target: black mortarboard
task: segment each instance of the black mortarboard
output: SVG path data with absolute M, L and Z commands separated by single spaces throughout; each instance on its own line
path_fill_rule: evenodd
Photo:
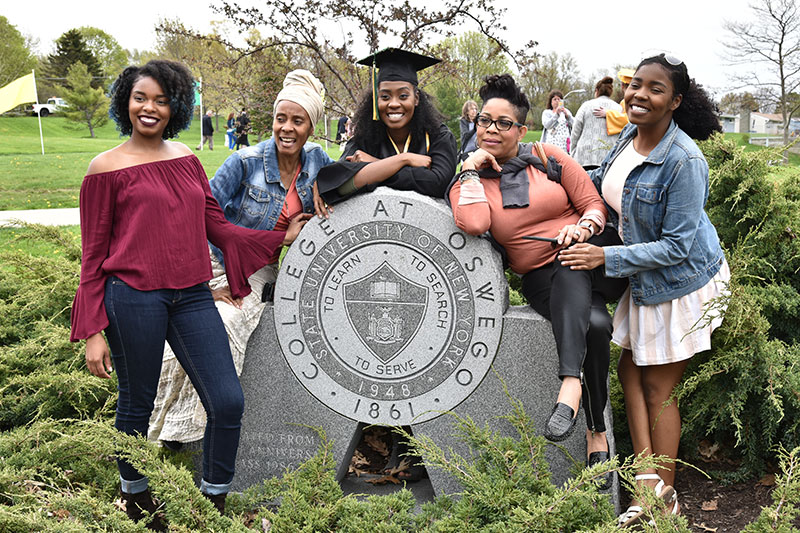
M 418 85 L 417 71 L 419 71 L 441 62 L 441 60 L 412 52 L 395 48 L 387 48 L 361 59 L 356 63 L 372 67 L 371 75 L 373 99 L 373 120 L 378 120 L 377 101 L 376 97 L 378 84 L 383 81 L 404 81 L 416 86 Z
M 411 83 L 416 86 L 418 83 L 417 72 L 440 62 L 442 60 L 395 48 L 386 48 L 358 61 L 357 64 L 373 67 L 378 69 L 377 81 L 403 81 Z

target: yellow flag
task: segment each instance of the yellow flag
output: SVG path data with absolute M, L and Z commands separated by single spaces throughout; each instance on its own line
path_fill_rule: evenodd
M 19 78 L 4 87 L 0 88 L 0 113 L 3 113 L 21 104 L 37 101 L 37 96 L 35 88 L 34 74 L 32 73 Z

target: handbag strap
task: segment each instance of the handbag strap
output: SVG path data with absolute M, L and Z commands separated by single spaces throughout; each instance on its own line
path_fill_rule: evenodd
M 542 162 L 545 168 L 545 173 L 547 173 L 547 167 L 548 163 L 547 156 L 544 150 L 543 146 L 541 142 L 534 142 L 533 148 L 539 158 Z

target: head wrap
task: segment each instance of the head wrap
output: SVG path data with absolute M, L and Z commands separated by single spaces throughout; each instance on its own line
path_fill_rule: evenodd
M 276 97 L 273 112 L 274 114 L 277 110 L 277 106 L 280 101 L 285 100 L 293 102 L 301 106 L 307 113 L 313 126 L 321 119 L 324 111 L 323 100 L 324 88 L 322 84 L 309 70 L 297 69 L 287 74 L 283 84 L 283 88 Z

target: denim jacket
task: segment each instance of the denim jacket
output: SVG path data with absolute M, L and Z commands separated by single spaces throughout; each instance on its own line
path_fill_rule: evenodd
M 227 220 L 236 225 L 259 230 L 272 230 L 276 224 L 282 209 L 286 193 L 281 181 L 278 165 L 276 144 L 272 138 L 253 146 L 244 148 L 228 157 L 209 182 L 211 190 L 221 207 Z M 296 187 L 301 200 L 304 212 L 313 212 L 313 186 L 320 168 L 333 162 L 318 144 L 307 142 L 300 154 L 301 166 L 300 174 L 297 178 Z M 221 259 L 221 252 L 212 246 L 216 256 Z
M 724 260 L 724 255 L 715 229 L 704 210 L 708 195 L 709 177 L 708 165 L 702 153 L 691 138 L 679 128 L 673 121 L 662 139 L 643 162 L 630 173 L 624 184 L 621 204 L 622 210 L 621 217 L 608 206 L 609 222 L 617 228 L 621 222 L 623 246 L 604 247 L 606 275 L 612 277 L 629 277 L 632 297 L 635 305 L 653 305 L 681 297 L 703 287 L 719 270 Z M 630 124 L 621 133 L 620 138 L 598 169 L 591 172 L 592 178 L 599 191 L 606 172 L 617 156 L 637 134 L 637 126 Z

